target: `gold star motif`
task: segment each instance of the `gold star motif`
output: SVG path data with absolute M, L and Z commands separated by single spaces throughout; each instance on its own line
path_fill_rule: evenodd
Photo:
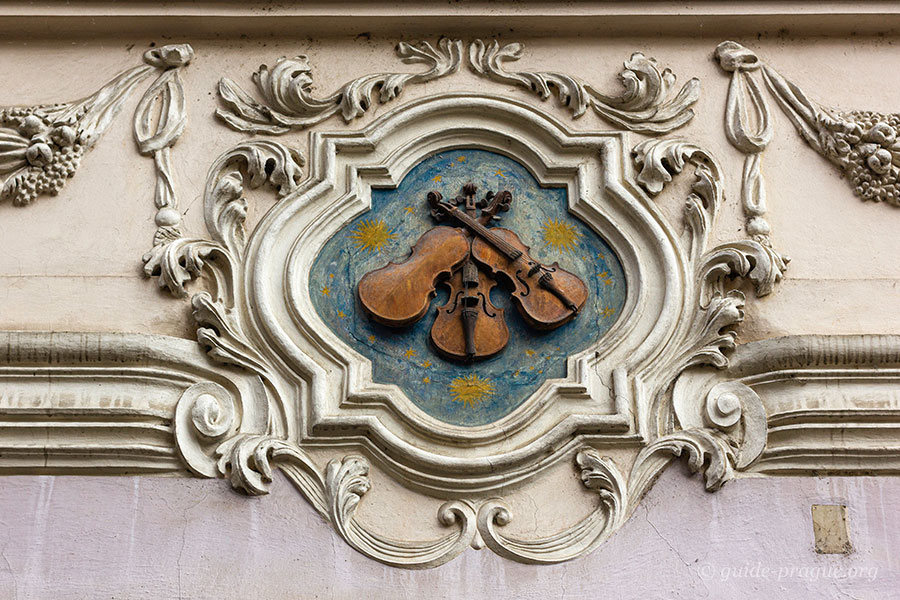
M 335 279 L 333 278 L 335 277 L 333 273 L 331 274 L 329 274 L 329 278 L 331 279 Z
M 575 226 L 562 220 L 548 219 L 542 225 L 543 229 L 542 234 L 545 242 L 545 246 L 550 246 L 554 249 L 569 252 L 574 250 L 581 235 L 576 229 Z
M 368 338 L 369 343 L 374 343 L 376 339 L 377 338 L 373 335 L 370 335 Z
M 506 176 L 501 169 L 497 169 L 494 174 L 500 177 L 501 177 L 505 178 Z
M 531 356 L 535 355 L 535 351 L 530 349 L 526 349 L 525 352 L 527 356 Z
M 464 162 L 466 161 L 466 157 L 465 156 L 461 156 L 457 158 L 458 163 L 459 162 Z
M 430 360 L 427 360 L 423 362 L 421 366 L 424 368 L 429 368 L 432 364 Z
M 331 290 L 326 286 L 322 288 L 321 293 L 326 296 L 330 296 Z
M 410 348 L 410 349 L 406 350 L 404 354 L 404 358 L 410 359 L 414 358 L 416 355 L 416 350 Z
M 488 398 L 495 394 L 495 386 L 487 379 L 483 378 L 474 373 L 466 376 L 455 378 L 450 385 L 451 397 L 453 401 L 460 402 L 473 408 L 475 404 Z
M 339 310 L 337 312 L 337 316 L 342 319 L 346 317 L 346 315 L 343 311 Z
M 431 382 L 430 378 L 426 376 L 422 380 L 422 382 L 427 384 Z
M 408 206 L 404 208 L 405 212 L 409 213 L 413 213 L 414 212 L 414 208 L 412 206 Z
M 356 229 L 351 232 L 350 236 L 357 249 L 380 252 L 389 241 L 395 239 L 397 236 L 389 230 L 384 222 L 380 219 L 376 220 L 366 219 Z
M 441 182 L 442 180 L 442 175 L 437 175 L 431 179 L 433 180 L 431 181 L 437 182 Z

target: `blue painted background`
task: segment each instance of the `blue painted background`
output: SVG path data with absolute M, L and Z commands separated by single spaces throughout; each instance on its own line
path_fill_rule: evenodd
M 459 149 L 435 154 L 412 169 L 397 188 L 372 190 L 372 209 L 349 224 L 330 239 L 314 262 L 309 287 L 315 308 L 325 323 L 350 345 L 372 361 L 375 382 L 398 384 L 409 398 L 425 412 L 445 422 L 465 427 L 491 423 L 510 413 L 547 379 L 565 377 L 565 356 L 583 350 L 605 334 L 616 320 L 625 302 L 625 282 L 620 261 L 604 241 L 568 211 L 565 188 L 542 188 L 522 165 L 505 156 L 483 150 Z M 505 311 L 511 339 L 505 350 L 492 359 L 468 365 L 444 360 L 430 347 L 429 334 L 436 308 L 448 301 L 446 287 L 440 286 L 429 313 L 406 331 L 385 327 L 368 319 L 356 298 L 356 285 L 363 275 L 392 261 L 401 262 L 421 235 L 435 225 L 425 200 L 428 190 L 439 190 L 447 200 L 461 193 L 462 186 L 472 180 L 478 187 L 477 199 L 489 190 L 507 189 L 514 195 L 511 208 L 496 225 L 514 230 L 538 260 L 546 264 L 558 261 L 561 267 L 580 276 L 588 285 L 591 296 L 575 320 L 551 332 L 539 332 L 528 327 L 501 286 L 494 288 L 490 300 Z M 494 391 L 472 405 L 453 400 L 450 390 L 454 380 L 474 373 L 491 384 Z M 569 223 L 578 234 L 571 252 L 545 243 L 542 226 L 550 219 Z M 379 250 L 360 248 L 356 232 L 365 221 L 382 224 L 394 236 Z

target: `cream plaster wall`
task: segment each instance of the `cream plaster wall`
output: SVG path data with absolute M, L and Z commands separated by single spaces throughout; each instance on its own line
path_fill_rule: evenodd
M 138 99 L 134 96 L 58 197 L 45 197 L 26 209 L 0 204 L 0 234 L 5 250 L 0 257 L 0 298 L 4 298 L 0 327 L 8 329 L 50 329 L 149 332 L 190 337 L 186 306 L 155 291 L 155 284 L 140 277 L 140 257 L 149 247 L 153 232 L 153 164 L 135 152 L 129 116 Z M 800 141 L 787 119 L 776 111 L 776 138 L 763 157 L 774 243 L 793 260 L 779 292 L 750 305 L 743 336 L 745 341 L 795 333 L 881 333 L 899 330 L 900 317 L 882 308 L 900 301 L 900 265 L 894 258 L 900 251 L 900 239 L 894 233 L 895 207 L 875 204 L 863 205 L 840 178 L 840 172 Z M 249 76 L 259 64 L 304 52 L 311 58 L 317 89 L 324 93 L 359 75 L 380 70 L 402 70 L 392 51 L 397 38 L 285 38 L 213 40 L 185 36 L 168 40 L 161 37 L 61 41 L 53 39 L 8 40 L 2 47 L 6 67 L 0 75 L 0 105 L 67 101 L 90 94 L 119 71 L 139 63 L 141 53 L 153 43 L 190 41 L 198 55 L 184 75 L 188 104 L 188 127 L 172 153 L 187 235 L 204 232 L 198 204 L 207 169 L 218 154 L 246 136 L 230 130 L 214 119 L 216 81 L 226 75 L 250 88 Z M 675 38 L 540 38 L 506 34 L 527 47 L 522 67 L 569 72 L 611 92 L 618 88 L 614 76 L 632 51 L 641 51 L 673 69 L 682 83 L 695 75 L 703 84 L 695 120 L 675 134 L 702 140 L 722 162 L 729 181 L 729 197 L 719 230 L 726 237 L 742 229 L 738 193 L 741 156 L 725 141 L 722 123 L 728 79 L 711 58 L 716 43 L 733 36 L 726 30 L 707 37 Z M 893 37 L 846 40 L 835 38 L 741 39 L 823 105 L 845 109 L 896 110 L 891 83 L 897 71 L 889 68 L 895 52 Z M 404 90 L 403 100 L 449 91 L 487 89 L 496 93 L 528 97 L 523 91 L 477 79 L 464 69 L 457 75 Z M 592 113 L 574 122 L 552 99 L 542 106 L 573 127 L 591 129 L 610 127 Z M 376 105 L 361 119 L 347 126 L 336 117 L 319 126 L 318 130 L 360 128 L 391 107 Z M 681 209 L 682 198 L 673 187 L 657 200 L 675 212 Z M 307 134 L 294 132 L 279 139 L 306 151 Z M 272 201 L 267 196 L 251 206 L 251 219 L 259 216 Z
M 588 558 L 552 567 L 530 567 L 472 550 L 435 571 L 407 572 L 385 568 L 347 548 L 280 477 L 267 498 L 245 499 L 221 483 L 179 478 L 16 477 L 0 479 L 0 598 L 218 598 L 579 597 L 612 595 L 655 598 L 734 597 L 888 597 L 900 581 L 895 557 L 900 533 L 893 521 L 900 484 L 893 479 L 740 479 L 711 496 L 677 467 L 666 473 L 622 531 Z M 531 12 L 458 17 L 443 29 L 413 13 L 365 22 L 360 5 L 347 6 L 350 21 L 320 37 L 315 24 L 335 21 L 324 13 L 308 23 L 276 6 L 251 7 L 244 35 L 239 7 L 196 6 L 199 15 L 237 12 L 220 31 L 179 14 L 179 4 L 164 5 L 175 14 L 170 24 L 156 16 L 125 15 L 121 21 L 103 21 L 104 3 L 88 4 L 69 21 L 41 18 L 42 9 L 59 16 L 62 7 L 49 2 L 30 13 L 17 3 L 0 15 L 0 30 L 12 32 L 0 45 L 0 106 L 73 100 L 92 93 L 119 71 L 140 63 L 140 55 L 153 44 L 188 42 L 197 56 L 184 73 L 189 125 L 172 154 L 187 235 L 204 233 L 200 198 L 208 167 L 220 153 L 245 137 L 213 119 L 216 81 L 226 75 L 250 89 L 249 77 L 259 64 L 300 53 L 309 55 L 318 91 L 325 93 L 366 72 L 406 70 L 393 55 L 397 39 L 415 40 L 442 32 L 525 43 L 524 69 L 561 71 L 583 78 L 602 90 L 618 90 L 614 75 L 633 51 L 641 51 L 674 70 L 681 83 L 698 76 L 703 85 L 695 119 L 677 134 L 701 140 L 722 161 L 730 194 L 720 224 L 721 239 L 729 239 L 744 228 L 738 195 L 742 156 L 727 143 L 722 124 L 728 79 L 711 57 L 717 43 L 732 38 L 747 44 L 820 103 L 842 109 L 899 111 L 896 20 L 858 19 L 860 37 L 829 16 L 796 20 L 793 31 L 778 33 L 777 10 L 759 16 L 759 36 L 750 17 L 739 19 L 715 3 L 697 3 L 717 16 L 692 29 L 691 14 L 655 16 L 656 31 L 638 16 L 612 15 L 608 31 L 598 17 L 578 26 L 578 2 L 542 9 L 555 14 L 542 32 Z M 188 300 L 174 300 L 141 275 L 141 255 L 149 249 L 153 233 L 153 164 L 136 153 L 130 119 L 139 97 L 136 93 L 57 198 L 44 197 L 24 209 L 0 203 L 0 330 L 123 331 L 193 338 Z M 775 111 L 777 135 L 763 158 L 773 242 L 792 259 L 785 281 L 773 295 L 749 304 L 741 342 L 791 334 L 900 333 L 900 265 L 899 208 L 860 202 L 834 167 L 801 142 L 788 120 Z M 821 557 L 813 553 L 810 504 L 848 503 L 854 554 Z M 367 500 L 371 516 L 387 510 L 386 526 L 414 518 L 425 538 L 440 528 L 421 526 L 434 516 L 432 505 L 391 512 L 389 492 L 408 493 L 376 474 L 377 483 Z M 402 101 L 449 91 L 482 90 L 528 99 L 524 91 L 479 79 L 467 71 L 404 91 Z M 586 130 L 610 128 L 592 113 L 575 122 L 552 99 L 541 106 L 571 127 Z M 519 530 L 554 526 L 530 512 L 527 492 L 515 498 Z M 359 129 L 392 107 L 375 105 L 364 117 L 348 125 L 333 117 L 317 130 Z M 673 216 L 681 210 L 684 187 L 672 186 L 656 200 Z M 251 204 L 250 226 L 271 206 L 271 197 L 260 193 Z M 547 497 L 572 472 L 560 472 L 534 493 Z M 307 134 L 294 132 L 280 139 L 307 152 Z M 578 491 L 577 507 L 586 513 L 591 497 Z M 844 3 L 819 3 L 821 12 L 840 11 Z M 798 3 L 748 3 L 785 10 Z M 813 37 L 818 22 L 830 37 Z M 877 14 L 887 3 L 865 3 Z M 269 30 L 258 18 L 270 11 Z M 509 17 L 510 28 L 495 21 Z

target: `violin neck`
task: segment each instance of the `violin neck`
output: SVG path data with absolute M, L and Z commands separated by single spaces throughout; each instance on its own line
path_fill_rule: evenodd
M 455 207 L 450 210 L 455 218 L 470 229 L 474 233 L 492 245 L 510 260 L 513 261 L 521 257 L 523 253 L 492 232 L 477 220 L 471 217 L 464 212 Z

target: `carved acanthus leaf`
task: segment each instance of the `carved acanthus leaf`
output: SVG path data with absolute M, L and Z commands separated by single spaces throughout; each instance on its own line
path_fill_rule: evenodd
M 695 366 L 711 366 L 722 369 L 728 365 L 727 353 L 734 349 L 738 326 L 744 319 L 745 296 L 737 287 L 742 279 L 753 282 L 757 296 L 768 295 L 782 278 L 787 262 L 769 243 L 765 236 L 739 240 L 706 249 L 719 207 L 724 200 L 724 188 L 721 168 L 709 153 L 692 143 L 674 139 L 645 141 L 634 148 L 635 163 L 640 170 L 636 179 L 648 192 L 655 195 L 689 164 L 694 165 L 695 178 L 684 211 L 685 229 L 683 240 L 690 270 L 686 275 L 695 283 L 688 287 L 687 304 L 693 307 L 691 315 L 670 342 L 664 369 L 666 374 L 657 389 L 647 424 L 648 430 L 664 437 L 674 432 L 670 399 L 671 385 L 685 369 Z M 748 219 L 758 218 L 760 213 L 748 212 Z
M 169 242 L 157 244 L 147 253 L 143 256 L 144 268 L 144 274 L 148 277 L 158 277 L 158 283 L 160 287 L 166 287 L 173 295 L 181 297 L 186 295 L 185 284 L 190 281 L 200 276 L 208 258 L 213 255 L 219 255 L 227 263 L 230 274 L 233 260 L 227 250 L 219 244 L 205 240 L 177 238 Z
M 205 265 L 211 268 L 220 297 L 230 298 L 230 292 L 234 287 L 234 266 L 243 253 L 245 238 L 243 223 L 246 216 L 247 205 L 243 195 L 244 182 L 252 189 L 269 183 L 281 198 L 295 189 L 302 175 L 303 158 L 298 152 L 275 142 L 263 140 L 255 140 L 241 144 L 220 156 L 209 171 L 204 200 L 205 216 L 208 228 L 215 241 L 181 238 L 177 228 L 168 229 L 171 235 L 157 234 L 157 242 L 151 250 L 143 256 L 145 276 L 159 278 L 159 284 L 168 288 L 173 295 L 182 296 L 186 294 L 185 283 L 199 277 Z M 204 259 L 214 255 L 220 259 L 211 264 L 204 263 Z
M 722 368 L 727 367 L 728 361 L 725 352 L 733 349 L 737 332 L 735 328 L 744 318 L 745 295 L 739 290 L 733 289 L 741 279 L 747 279 L 754 283 L 757 296 L 763 296 L 771 292 L 781 278 L 784 267 L 781 257 L 770 248 L 752 240 L 742 240 L 720 245 L 700 256 L 695 263 L 696 290 L 694 299 L 698 307 L 680 342 L 680 350 L 672 354 L 675 358 L 672 373 L 673 378 L 686 368 L 704 364 Z
M 691 187 L 692 193 L 688 196 L 684 212 L 686 243 L 691 261 L 696 263 L 705 250 L 710 232 L 714 227 L 719 207 L 724 199 L 721 169 L 715 159 L 708 152 L 691 142 L 679 139 L 665 139 L 661 140 L 648 140 L 637 145 L 633 151 L 635 163 L 640 171 L 635 179 L 652 195 L 658 195 L 667 184 L 689 164 L 694 166 L 695 181 Z
M 512 521 L 512 513 L 501 500 L 489 500 L 480 506 L 477 514 L 478 530 L 486 546 L 502 556 L 521 562 L 536 564 L 551 564 L 566 561 L 585 554 L 600 545 L 619 527 L 626 517 L 627 499 L 627 485 L 612 459 L 601 456 L 595 449 L 587 447 L 579 451 L 576 456 L 576 464 L 581 470 L 581 478 L 585 486 L 599 495 L 600 503 L 587 517 L 572 527 L 552 536 L 530 540 L 507 536 L 500 529 Z
M 518 43 L 512 43 L 501 46 L 496 40 L 487 45 L 481 40 L 475 40 L 469 46 L 469 64 L 475 72 L 496 81 L 515 84 L 535 92 L 543 99 L 549 98 L 555 89 L 560 103 L 569 108 L 575 118 L 582 116 L 589 107 L 605 120 L 632 131 L 654 134 L 669 132 L 686 124 L 695 115 L 691 106 L 699 99 L 700 81 L 693 77 L 673 96 L 676 76 L 668 69 L 661 70 L 653 59 L 636 52 L 624 63 L 625 69 L 618 75 L 625 89 L 619 96 L 608 96 L 599 92 L 589 84 L 569 75 L 550 72 L 509 71 L 504 68 L 504 63 L 516 61 L 521 57 L 524 46 Z
M 204 214 L 207 227 L 212 237 L 236 256 L 242 256 L 245 243 L 244 221 L 247 213 L 247 205 L 243 195 L 243 183 L 254 189 L 268 183 L 276 189 L 279 199 L 295 189 L 301 178 L 304 160 L 300 153 L 276 142 L 264 140 L 255 140 L 238 145 L 221 156 L 214 164 L 210 170 L 206 185 L 204 201 Z M 246 181 L 242 171 L 247 175 Z
M 474 510 L 468 504 L 458 501 L 445 502 L 439 509 L 437 517 L 440 524 L 446 527 L 458 526 L 458 531 L 433 541 L 411 542 L 392 540 L 370 530 L 355 518 L 360 501 L 371 487 L 368 462 L 361 456 L 347 456 L 340 460 L 331 460 L 322 471 L 303 450 L 295 444 L 277 437 L 258 435 L 245 435 L 231 438 L 219 446 L 217 453 L 221 456 L 217 467 L 220 473 L 229 477 L 234 487 L 252 495 L 268 494 L 275 467 L 279 468 L 298 489 L 320 515 L 330 522 L 338 534 L 352 547 L 365 555 L 389 565 L 410 568 L 424 568 L 438 566 L 452 559 L 471 545 L 476 537 L 476 522 Z
M 238 317 L 234 310 L 215 300 L 207 292 L 201 292 L 192 296 L 193 316 L 198 326 L 197 333 L 198 341 L 216 361 L 241 367 L 264 376 L 268 375 L 268 362 L 254 348 L 245 335 Z
M 772 292 L 776 284 L 780 282 L 786 269 L 786 259 L 771 247 L 753 240 L 746 239 L 718 246 L 706 255 L 701 267 L 703 280 L 707 282 L 706 293 L 724 293 L 726 278 L 746 278 L 754 284 L 756 295 L 762 297 Z
M 735 459 L 734 450 L 725 436 L 718 432 L 702 429 L 692 429 L 673 433 L 659 439 L 642 449 L 636 460 L 630 476 L 630 492 L 633 497 L 640 497 L 641 493 L 647 489 L 662 468 L 671 460 L 686 453 L 688 465 L 693 472 L 703 472 L 707 491 L 716 491 L 734 476 L 733 464 Z
M 226 108 L 217 110 L 216 114 L 228 124 L 237 130 L 257 133 L 282 134 L 294 129 L 305 129 L 339 113 L 347 123 L 363 115 L 368 109 L 376 93 L 379 102 L 386 103 L 396 98 L 407 85 L 427 82 L 455 72 L 459 69 L 462 56 L 462 41 L 442 38 L 435 47 L 424 41 L 416 45 L 401 42 L 396 49 L 403 63 L 427 65 L 428 69 L 419 73 L 392 73 L 367 75 L 350 81 L 335 92 L 323 98 L 314 97 L 311 90 L 312 78 L 308 58 L 302 55 L 292 58 L 280 58 L 272 69 L 264 64 L 252 77 L 264 100 L 263 104 L 255 100 L 230 79 L 224 77 L 219 84 L 219 95 Z
M 397 97 L 407 85 L 427 82 L 457 72 L 462 61 L 462 41 L 442 38 L 436 47 L 426 42 L 413 45 L 402 43 L 398 45 L 398 54 L 404 62 L 425 64 L 430 68 L 420 73 L 371 74 L 352 80 L 330 95 L 320 98 L 313 96 L 311 70 L 307 56 L 280 58 L 272 69 L 264 64 L 252 77 L 263 100 L 255 99 L 227 77 L 220 81 L 218 91 L 224 107 L 215 113 L 234 129 L 255 133 L 282 134 L 292 130 L 308 128 L 338 113 L 348 122 L 359 117 L 367 111 L 374 97 L 383 104 Z M 684 125 L 694 117 L 693 104 L 699 99 L 700 85 L 698 78 L 690 79 L 679 91 L 675 91 L 675 75 L 668 69 L 660 69 L 655 61 L 639 53 L 634 53 L 619 76 L 624 88 L 620 95 L 604 95 L 583 81 L 565 74 L 549 72 L 515 72 L 504 70 L 503 63 L 520 59 L 523 46 L 517 43 L 501 46 L 496 40 L 488 44 L 476 39 L 468 48 L 469 64 L 475 73 L 495 81 L 515 84 L 535 92 L 543 99 L 549 98 L 555 90 L 561 103 L 570 109 L 575 118 L 582 116 L 590 107 L 603 118 L 625 129 L 650 134 L 666 133 Z

